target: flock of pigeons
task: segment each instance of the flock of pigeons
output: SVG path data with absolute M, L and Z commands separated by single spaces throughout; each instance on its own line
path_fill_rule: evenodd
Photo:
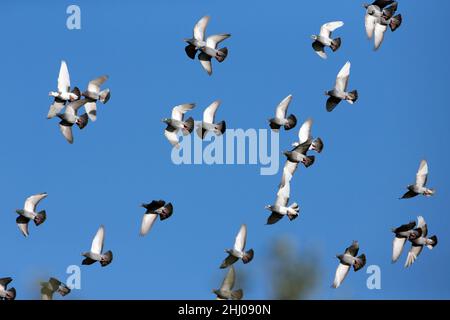
M 96 121 L 96 101 L 106 103 L 110 97 L 110 90 L 99 88 L 109 77 L 102 76 L 89 82 L 87 89 L 83 94 L 76 86 L 71 92 L 69 72 L 66 63 L 62 60 L 58 81 L 58 91 L 49 93 L 55 98 L 48 113 L 48 118 L 60 117 L 59 128 L 69 143 L 73 143 L 72 125 L 76 124 L 82 130 L 87 124 L 89 120 Z M 309 152 L 321 153 L 325 144 L 320 137 L 314 138 L 311 133 L 313 120 L 309 118 L 301 126 L 298 133 L 298 141 L 292 144 L 293 149 L 284 153 L 286 160 L 274 204 L 264 207 L 271 212 L 267 220 L 268 225 L 276 223 L 286 216 L 292 221 L 298 217 L 300 208 L 296 202 L 289 204 L 290 192 L 290 182 L 300 162 L 306 168 L 314 164 L 316 157 Z M 231 34 L 221 34 L 209 36 L 205 40 L 205 30 L 210 18 L 206 16 L 198 21 L 193 30 L 193 37 L 185 40 L 188 44 L 185 49 L 187 55 L 193 59 L 197 56 L 203 68 L 211 75 L 212 71 L 211 59 L 215 58 L 218 62 L 223 62 L 228 54 L 227 48 L 217 48 L 218 44 L 228 38 Z M 392 230 L 394 234 L 392 261 L 397 262 L 407 241 L 412 243 L 406 260 L 405 267 L 411 266 L 420 254 L 424 246 L 430 249 L 437 245 L 438 240 L 436 236 L 428 237 L 428 228 L 424 218 L 420 216 L 417 223 L 412 221 Z M 253 248 L 246 251 L 247 226 L 242 224 L 235 239 L 233 248 L 224 250 L 228 255 L 219 267 L 229 269 L 220 288 L 213 291 L 219 299 L 243 299 L 243 289 L 233 290 L 236 274 L 233 264 L 240 260 L 245 264 L 251 262 L 254 256 Z M 394 15 L 398 7 L 397 2 L 390 0 L 378 0 L 366 6 L 365 25 L 368 37 L 375 39 L 375 50 L 381 46 L 388 25 L 393 32 L 399 27 L 402 21 L 401 15 Z M 184 120 L 184 114 L 194 108 L 195 104 L 191 103 L 174 106 L 171 117 L 162 120 L 167 126 L 164 133 L 169 142 L 175 147 L 179 147 L 178 132 L 188 135 L 194 130 L 194 121 L 192 117 Z M 47 197 L 47 193 L 39 193 L 26 199 L 23 209 L 16 210 L 18 215 L 16 222 L 20 231 L 25 237 L 29 237 L 29 224 L 31 220 L 37 227 L 46 221 L 46 210 L 37 211 L 37 207 L 41 200 Z M 359 246 L 358 240 L 353 242 L 343 253 L 336 256 L 339 261 L 332 287 L 339 288 L 352 267 L 356 272 L 366 265 L 365 253 L 358 256 Z M 359 98 L 356 90 L 348 92 L 347 88 L 350 72 L 350 62 L 347 62 L 338 73 L 334 88 L 324 93 L 329 97 L 326 103 L 326 108 L 330 113 L 343 99 L 352 104 Z M 140 229 L 140 236 L 146 236 L 159 216 L 161 221 L 168 219 L 173 214 L 173 205 L 162 200 L 155 200 L 142 206 L 145 210 Z M 92 242 L 90 250 L 82 253 L 82 265 L 90 265 L 98 262 L 103 268 L 113 261 L 113 251 L 104 251 L 103 247 L 105 235 L 104 227 L 100 226 Z M 330 34 L 345 24 L 340 21 L 326 23 L 322 26 L 319 35 L 313 35 L 312 47 L 321 58 L 327 58 L 324 47 L 330 47 L 332 51 L 338 50 L 342 42 L 340 38 L 332 39 Z M 269 120 L 270 129 L 277 132 L 282 128 L 289 131 L 297 125 L 297 118 L 294 114 L 286 115 L 293 96 L 289 95 L 277 106 L 274 117 Z M 210 131 L 217 135 L 224 134 L 226 129 L 225 121 L 215 122 L 215 114 L 221 101 L 215 101 L 203 112 L 203 120 L 197 129 L 197 133 L 202 140 Z M 435 191 L 426 187 L 428 172 L 427 162 L 422 159 L 414 184 L 407 186 L 408 190 L 400 199 L 412 198 L 418 195 L 432 196 Z M 49 300 L 53 298 L 54 292 L 64 296 L 70 293 L 68 286 L 53 277 L 49 281 L 41 283 L 41 299 Z M 12 278 L 0 278 L 0 299 L 12 300 L 17 296 L 14 288 L 7 288 Z M 78 108 L 85 107 L 85 113 L 78 117 Z

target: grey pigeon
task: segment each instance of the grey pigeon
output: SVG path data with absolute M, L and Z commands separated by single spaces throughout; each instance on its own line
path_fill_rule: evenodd
M 213 132 L 217 135 L 221 135 L 225 133 L 226 129 L 226 121 L 221 121 L 215 124 L 215 114 L 220 104 L 220 100 L 216 100 L 204 110 L 203 116 L 203 120 L 197 131 L 198 136 L 202 139 L 206 136 L 208 132 Z
M 427 225 L 423 217 L 419 215 L 418 219 L 417 228 L 415 229 L 416 233 L 412 233 L 408 239 L 411 243 L 411 247 L 408 253 L 407 258 L 405 264 L 405 268 L 409 267 L 415 262 L 417 258 L 420 254 L 422 252 L 423 246 L 427 246 L 427 248 L 431 250 L 438 244 L 438 239 L 436 235 L 428 237 L 428 230 Z
M 46 219 L 46 211 L 44 210 L 36 212 L 36 208 L 41 200 L 47 197 L 47 193 L 42 193 L 34 195 L 27 198 L 24 205 L 24 209 L 17 209 L 16 213 L 20 215 L 17 217 L 16 222 L 20 230 L 25 237 L 29 237 L 28 224 L 31 219 L 35 224 L 37 226 L 41 225 Z
M 338 28 L 342 27 L 345 24 L 341 21 L 335 21 L 333 22 L 329 22 L 325 24 L 321 27 L 319 35 L 312 35 L 311 37 L 314 41 L 312 44 L 312 46 L 315 51 L 321 58 L 326 59 L 327 57 L 325 51 L 325 47 L 330 47 L 333 52 L 337 51 L 341 45 L 341 38 L 337 38 L 333 39 L 331 37 L 332 32 Z
M 217 297 L 217 300 L 241 300 L 243 296 L 243 291 L 242 289 L 234 290 L 233 289 L 235 282 L 236 275 L 235 274 L 235 270 L 233 266 L 230 266 L 230 267 L 227 274 L 222 283 L 221 287 L 219 289 L 215 289 L 214 288 L 213 293 L 215 293 Z
M 236 237 L 233 249 L 226 249 L 225 252 L 228 253 L 228 257 L 221 264 L 220 268 L 225 268 L 233 264 L 240 259 L 242 259 L 243 263 L 246 264 L 250 262 L 254 258 L 254 253 L 253 249 L 247 250 L 249 251 L 244 251 L 246 245 L 247 229 L 245 224 L 241 226 L 241 227 Z
M 422 160 L 416 175 L 416 179 L 415 184 L 414 184 L 407 186 L 408 191 L 399 199 L 405 199 L 414 197 L 420 194 L 428 197 L 433 195 L 435 194 L 435 190 L 426 187 L 427 180 L 428 174 L 428 166 L 426 161 Z
M 346 277 L 352 265 L 355 272 L 359 270 L 365 266 L 366 262 L 366 258 L 365 254 L 358 255 L 359 248 L 359 244 L 357 241 L 353 241 L 352 245 L 346 249 L 344 253 L 336 256 L 340 262 L 337 268 L 332 286 L 334 288 L 338 288 L 342 283 Z
M 193 131 L 194 127 L 194 119 L 191 117 L 184 121 L 184 115 L 187 111 L 192 110 L 195 106 L 194 102 L 189 104 L 184 104 L 176 106 L 172 109 L 172 113 L 171 118 L 166 118 L 161 121 L 167 124 L 167 126 L 164 133 L 169 142 L 175 147 L 179 149 L 179 142 L 177 134 L 178 130 L 182 131 L 183 135 L 189 135 Z
M 349 103 L 352 104 L 356 102 L 358 98 L 358 93 L 356 89 L 350 92 L 347 91 L 348 82 L 350 73 L 350 69 L 351 65 L 348 61 L 342 68 L 338 74 L 336 80 L 335 87 L 331 90 L 325 92 L 325 95 L 329 96 L 329 97 L 326 103 L 326 107 L 328 112 L 333 111 L 336 106 L 343 100 L 345 100 Z
M 42 282 L 40 283 L 41 287 L 41 300 L 53 300 L 53 296 L 56 292 L 60 294 L 61 296 L 65 296 L 71 292 L 71 290 L 67 285 L 56 279 L 52 277 L 46 282 Z
M 295 127 L 297 123 L 297 119 L 296 119 L 295 115 L 291 114 L 286 117 L 287 113 L 287 110 L 292 99 L 292 95 L 288 95 L 287 97 L 282 100 L 276 108 L 275 117 L 270 119 L 269 120 L 270 127 L 273 131 L 278 132 L 281 126 L 283 126 L 285 130 L 289 130 Z
M 313 139 L 311 133 L 312 121 L 311 117 L 302 124 L 302 125 L 299 131 L 299 141 L 292 144 L 295 148 L 290 151 L 284 152 L 284 154 L 290 162 L 298 163 L 302 163 L 305 167 L 309 167 L 313 164 L 315 160 L 315 156 L 308 156 L 307 153 L 309 150 L 313 150 L 319 153 L 323 150 L 323 142 L 321 138 Z
M 113 255 L 111 251 L 106 251 L 108 252 L 103 253 L 103 248 L 105 232 L 102 224 L 98 230 L 92 242 L 92 245 L 90 251 L 81 254 L 86 258 L 82 262 L 83 265 L 90 265 L 98 261 L 103 268 L 111 263 L 113 259 Z
M 383 42 L 385 33 L 388 27 L 388 25 L 393 33 L 401 25 L 402 21 L 402 15 L 400 14 L 394 16 L 398 6 L 398 3 L 394 1 L 376 1 L 370 5 L 365 3 L 364 7 L 366 8 L 365 21 L 365 26 L 367 37 L 370 39 L 374 38 L 374 49 L 378 50 L 382 43 Z M 388 7 L 386 6 L 391 5 Z
M 212 73 L 212 69 L 211 58 L 215 58 L 219 62 L 223 62 L 228 54 L 228 49 L 225 47 L 220 49 L 216 48 L 218 44 L 231 36 L 230 34 L 221 34 L 209 36 L 205 40 L 205 31 L 210 18 L 209 16 L 204 16 L 195 24 L 193 31 L 193 38 L 183 40 L 189 44 L 185 48 L 185 53 L 193 60 L 199 50 L 198 58 L 202 66 L 210 76 Z
M 271 212 L 271 214 L 268 218 L 267 223 L 269 225 L 274 224 L 284 217 L 282 216 L 287 216 L 291 221 L 297 218 L 299 213 L 299 206 L 295 202 L 288 206 L 290 195 L 290 182 L 286 181 L 278 190 L 276 199 L 275 204 L 271 205 L 267 205 L 265 208 Z
M 74 140 L 73 136 L 72 127 L 75 123 L 79 128 L 79 129 L 83 129 L 88 123 L 88 115 L 85 113 L 78 117 L 78 109 L 88 101 L 85 99 L 82 100 L 78 100 L 71 102 L 67 105 L 64 113 L 58 113 L 57 115 L 61 120 L 59 123 L 59 127 L 61 132 L 67 141 L 72 144 Z
M 173 212 L 173 206 L 171 203 L 167 203 L 163 200 L 154 200 L 150 203 L 141 205 L 146 209 L 146 211 L 143 217 L 140 230 L 140 235 L 143 236 L 147 234 L 150 230 L 154 223 L 157 217 L 159 216 L 161 221 L 165 220 L 171 216 Z
M 54 117 L 61 112 L 64 107 L 66 102 L 71 102 L 79 99 L 81 96 L 80 90 L 76 87 L 70 92 L 70 78 L 68 68 L 66 62 L 62 60 L 61 64 L 58 79 L 58 92 L 51 91 L 48 95 L 54 97 L 54 101 L 49 110 L 47 117 L 49 119 Z
M 392 230 L 395 235 L 393 242 L 392 263 L 395 263 L 399 258 L 403 250 L 404 246 L 406 242 L 410 237 L 413 238 L 420 236 L 420 232 L 415 230 L 416 222 L 412 221 L 407 224 L 402 225 Z
M 7 287 L 8 285 L 13 279 L 9 277 L 5 277 L 7 278 L 0 278 L 0 300 L 15 300 L 16 296 L 16 292 L 15 288 L 12 288 L 8 289 Z
M 95 79 L 91 80 L 88 84 L 87 90 L 82 93 L 86 100 L 86 102 L 84 105 L 86 111 L 91 121 L 96 121 L 97 117 L 97 109 L 96 102 L 99 101 L 105 104 L 110 100 L 111 94 L 110 89 L 101 90 L 101 85 L 109 78 L 106 74 Z

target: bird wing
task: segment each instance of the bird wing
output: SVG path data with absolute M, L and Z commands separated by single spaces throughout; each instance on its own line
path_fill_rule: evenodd
M 208 75 L 211 75 L 212 73 L 212 69 L 211 56 L 210 56 L 203 52 L 201 52 L 198 56 L 198 58 L 201 64 L 205 71 L 207 71 Z
M 346 247 L 345 253 L 348 254 L 352 255 L 353 257 L 357 256 L 359 249 L 359 245 L 358 241 L 353 241 L 351 245 L 347 249 Z
M 235 239 L 234 249 L 237 251 L 244 251 L 246 243 L 246 241 L 247 229 L 245 224 L 243 224 L 240 229 Z
M 427 225 L 423 217 L 422 216 L 418 216 L 417 221 L 418 219 L 417 228 L 421 230 L 421 235 L 422 237 L 426 237 L 428 233 Z
M 221 286 L 221 290 L 226 291 L 231 291 L 234 286 L 235 280 L 235 270 L 233 266 L 230 266 L 229 270 L 223 281 L 222 285 Z
M 199 41 L 203 41 L 204 39 L 206 28 L 208 24 L 210 17 L 208 16 L 204 16 L 198 21 L 194 27 L 193 31 L 193 35 L 195 39 Z
M 298 136 L 299 138 L 299 144 L 301 144 L 311 139 L 311 129 L 313 120 L 310 118 L 304 122 L 299 130 Z
M 153 225 L 158 215 L 153 213 L 148 213 L 144 214 L 141 225 L 140 234 L 142 236 L 146 235 L 149 232 Z
M 87 103 L 87 100 L 83 99 L 81 99 L 69 103 L 66 107 L 65 113 L 68 113 L 74 115 L 74 116 L 77 115 L 78 109 Z
M 349 265 L 345 265 L 341 263 L 340 263 L 337 268 L 336 271 L 335 276 L 332 287 L 334 288 L 338 288 L 344 280 L 348 273 L 350 269 L 350 267 Z
M 29 236 L 28 225 L 30 219 L 27 218 L 21 215 L 17 217 L 16 222 L 19 229 L 24 236 L 27 237 Z
M 279 214 L 275 212 L 272 212 L 270 216 L 268 217 L 267 222 L 268 225 L 274 224 L 283 218 L 283 215 Z
M 372 15 L 368 14 L 366 14 L 365 17 L 365 26 L 366 34 L 369 39 L 372 39 L 374 33 L 376 21 L 377 21 L 377 18 Z
M 58 91 L 61 92 L 68 92 L 70 89 L 70 78 L 68 68 L 66 63 L 64 60 L 60 62 L 62 63 L 61 64 L 58 79 Z
M 179 148 L 180 147 L 178 138 L 177 131 L 172 131 L 165 130 L 164 133 L 165 136 L 171 144 L 173 146 L 177 148 Z
M 394 0 L 375 0 L 372 4 L 372 5 L 376 5 L 377 6 L 381 9 L 382 9 L 391 4 L 395 2 Z
M 288 203 L 290 195 L 290 182 L 288 181 L 284 183 L 284 184 L 279 190 L 277 193 L 277 197 L 275 203 L 275 205 L 286 207 Z
M 165 201 L 163 200 L 152 200 L 152 202 L 147 204 L 144 204 L 143 207 L 145 207 L 147 211 L 152 212 L 153 212 L 158 209 L 163 207 L 165 205 Z
M 84 104 L 85 110 L 88 116 L 91 121 L 96 121 L 96 117 L 97 111 L 96 106 L 96 102 L 92 101 Z
M 46 197 L 47 197 L 48 194 L 46 193 L 42 193 L 34 195 L 33 195 L 27 198 L 24 205 L 24 210 L 30 212 L 35 212 L 36 208 L 36 207 L 40 201 Z
M 428 166 L 426 161 L 424 160 L 422 160 L 420 164 L 419 168 L 416 175 L 416 185 L 420 187 L 426 186 L 425 185 L 427 181 L 428 171 Z
M 321 42 L 317 41 L 314 41 L 312 44 L 312 46 L 315 51 L 321 58 L 326 59 L 327 59 L 327 54 L 325 53 L 324 46 Z
M 59 123 L 59 127 L 61 132 L 67 141 L 71 144 L 73 143 L 73 139 L 72 126 L 68 124 L 68 123 L 64 121 L 60 121 Z
M 210 48 L 216 49 L 218 44 L 231 36 L 230 34 L 220 34 L 216 35 L 213 35 L 209 36 L 206 40 L 206 46 Z
M 376 50 L 380 47 L 383 41 L 385 32 L 387 29 L 387 25 L 383 25 L 379 23 L 375 23 L 374 33 L 375 49 Z
M 350 73 L 351 63 L 348 61 L 341 69 L 337 76 L 336 80 L 335 87 L 338 91 L 345 92 L 347 88 L 349 77 Z
M 98 229 L 98 230 L 92 242 L 91 250 L 90 250 L 92 253 L 101 254 L 103 250 L 104 238 L 105 233 L 103 225 Z
M 292 95 L 289 95 L 281 101 L 277 107 L 276 110 L 275 116 L 280 119 L 284 119 L 286 116 L 287 109 L 292 99 Z
M 336 21 L 332 22 L 329 22 L 323 25 L 322 26 L 320 30 L 320 36 L 324 37 L 325 38 L 330 38 L 332 32 L 338 28 L 343 26 L 345 24 L 341 21 Z
M 221 102 L 218 100 L 216 100 L 205 109 L 203 115 L 203 121 L 206 123 L 214 123 L 215 114 Z
M 287 159 L 283 168 L 282 180 L 281 181 L 280 187 L 284 186 L 285 183 L 289 183 L 292 178 L 292 177 L 298 166 L 298 163 L 292 162 L 288 160 Z
M 58 290 L 59 287 L 62 283 L 58 280 L 55 278 L 51 277 L 48 282 L 49 285 L 52 290 L 54 291 Z
M 41 300 L 53 300 L 53 294 L 55 292 L 51 290 L 45 286 L 42 286 L 41 291 Z
M 95 79 L 90 81 L 87 89 L 89 92 L 98 93 L 100 92 L 100 86 L 109 78 L 106 74 Z
M 195 106 L 194 102 L 190 104 L 184 104 L 176 106 L 172 109 L 172 119 L 180 121 L 183 121 L 183 116 L 187 111 L 192 110 Z
M 407 260 L 406 258 L 405 266 L 406 268 L 412 265 L 420 254 L 423 248 L 423 246 L 418 246 L 412 245 L 408 253 Z
M 396 262 L 400 256 L 402 252 L 407 239 L 405 238 L 403 238 L 395 237 L 393 241 L 393 247 L 392 258 L 392 262 Z

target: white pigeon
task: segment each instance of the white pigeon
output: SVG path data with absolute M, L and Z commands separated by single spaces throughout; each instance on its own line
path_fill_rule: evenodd
M 16 222 L 20 230 L 25 237 L 29 236 L 28 224 L 31 220 L 38 226 L 43 223 L 46 219 L 46 210 L 39 211 L 41 212 L 36 212 L 36 208 L 41 200 L 47 197 L 47 193 L 42 193 L 34 195 L 27 198 L 24 204 L 24 209 L 17 209 L 16 213 L 20 215 L 17 217 Z
M 110 89 L 101 90 L 101 85 L 108 80 L 109 77 L 106 74 L 95 79 L 91 80 L 88 84 L 87 90 L 82 93 L 86 100 L 88 101 L 84 104 L 86 113 L 87 113 L 91 121 L 96 121 L 97 117 L 97 109 L 96 102 L 99 101 L 105 104 L 110 100 L 111 94 Z
M 214 288 L 213 293 L 215 293 L 217 297 L 217 300 L 241 300 L 243 296 L 243 291 L 242 289 L 234 290 L 233 289 L 235 282 L 236 275 L 235 274 L 235 270 L 233 266 L 231 265 L 228 270 L 227 274 L 222 283 L 221 287 L 219 289 L 215 289 Z
M 312 35 L 311 37 L 314 41 L 312 44 L 312 46 L 315 51 L 321 58 L 326 59 L 327 55 L 325 52 L 325 46 L 330 47 L 333 52 L 337 51 L 341 45 L 341 38 L 331 39 L 331 33 L 345 24 L 341 21 L 335 21 L 333 22 L 329 22 L 325 24 L 321 27 L 319 35 Z
M 173 147 L 180 148 L 177 133 L 180 129 L 184 135 L 189 135 L 193 131 L 194 125 L 194 119 L 191 117 L 184 121 L 184 115 L 187 111 L 192 110 L 195 106 L 194 102 L 189 104 L 184 104 L 173 107 L 172 112 L 171 118 L 166 118 L 161 121 L 167 124 L 167 126 L 164 132 L 164 134 Z
M 433 196 L 435 194 L 435 190 L 426 187 L 427 180 L 428 176 L 428 165 L 425 159 L 420 162 L 419 168 L 416 174 L 416 180 L 414 184 L 407 186 L 408 191 L 399 199 L 406 199 L 414 197 L 418 195 L 423 195 L 427 197 Z
M 71 102 L 67 105 L 64 113 L 60 113 L 56 115 L 62 120 L 59 123 L 59 127 L 61 132 L 67 141 L 72 144 L 74 140 L 73 136 L 72 127 L 75 123 L 79 128 L 79 129 L 83 129 L 88 123 L 88 116 L 85 112 L 82 116 L 78 116 L 78 109 L 86 103 L 86 99 L 78 100 Z
M 271 212 L 271 214 L 268 218 L 267 223 L 269 225 L 274 224 L 284 217 L 282 216 L 288 216 L 289 220 L 295 220 L 298 216 L 299 208 L 298 204 L 294 202 L 294 203 L 288 206 L 290 195 L 290 182 L 288 180 L 284 182 L 282 186 L 278 189 L 276 200 L 274 205 L 267 205 L 265 208 Z
M 366 8 L 365 21 L 365 26 L 366 32 L 368 39 L 374 38 L 374 50 L 378 50 L 382 43 L 383 42 L 385 33 L 388 27 L 388 25 L 393 33 L 401 25 L 402 21 L 402 16 L 401 14 L 394 16 L 398 6 L 398 3 L 394 1 L 378 0 L 369 5 L 370 4 L 365 4 L 364 7 Z M 388 7 L 386 6 L 391 5 Z
M 146 209 L 146 211 L 143 217 L 141 225 L 140 234 L 142 236 L 146 235 L 150 230 L 154 223 L 157 217 L 159 216 L 161 221 L 165 220 L 171 216 L 173 212 L 173 206 L 171 203 L 167 203 L 163 200 L 154 200 L 150 203 L 141 205 Z
M 245 224 L 243 224 L 240 229 L 236 237 L 233 249 L 226 249 L 225 252 L 229 254 L 227 258 L 221 264 L 220 268 L 225 268 L 233 264 L 240 259 L 242 259 L 243 263 L 246 264 L 250 262 L 254 258 L 254 253 L 253 249 L 246 251 L 245 250 L 247 233 L 247 229 Z
M 105 232 L 103 224 L 98 230 L 92 242 L 92 245 L 90 251 L 81 254 L 86 258 L 82 262 L 83 265 L 90 265 L 98 261 L 103 268 L 111 263 L 113 259 L 113 255 L 111 251 L 106 251 L 108 252 L 103 253 L 103 249 Z
M 392 263 L 395 263 L 399 258 L 403 250 L 404 246 L 406 242 L 410 237 L 415 238 L 420 236 L 418 231 L 414 229 L 416 225 L 416 221 L 412 221 L 407 224 L 402 225 L 392 230 L 395 235 L 393 242 Z
M 349 79 L 351 64 L 350 62 L 347 62 L 341 69 L 337 76 L 334 88 L 331 90 L 325 92 L 325 95 L 329 97 L 326 103 L 326 107 L 328 112 L 333 111 L 336 106 L 342 101 L 340 100 L 345 100 L 351 104 L 355 103 L 358 98 L 358 93 L 356 89 L 348 93 L 347 88 Z
M 56 279 L 52 277 L 46 282 L 42 282 L 40 283 L 41 287 L 41 300 L 53 300 L 53 296 L 56 292 L 60 294 L 61 296 L 65 296 L 71 292 L 71 290 L 67 285 Z
M 218 44 L 231 36 L 230 34 L 222 34 L 214 35 L 210 36 L 205 39 L 205 33 L 207 25 L 210 19 L 210 16 L 204 16 L 198 21 L 194 27 L 193 34 L 193 38 L 183 40 L 189 44 L 185 48 L 186 53 L 191 59 L 195 59 L 196 53 L 200 50 L 198 58 L 202 66 L 206 72 L 210 75 L 212 74 L 212 69 L 211 58 L 215 58 L 219 62 L 223 62 L 228 55 L 228 51 L 227 47 L 219 49 L 217 47 Z
M 416 260 L 422 251 L 424 245 L 428 247 L 427 248 L 431 250 L 438 244 L 438 239 L 436 235 L 428 237 L 428 228 L 426 223 L 423 217 L 419 216 L 416 230 L 418 232 L 414 236 L 410 236 L 408 239 L 411 243 L 411 247 L 408 253 L 406 261 L 404 266 L 407 268 L 411 266 Z
M 289 130 L 295 127 L 297 123 L 297 119 L 296 119 L 295 115 L 291 114 L 286 117 L 288 107 L 292 100 L 292 95 L 288 95 L 287 97 L 282 100 L 279 104 L 276 109 L 274 118 L 269 119 L 269 123 L 270 127 L 273 131 L 278 132 L 281 126 L 283 126 L 285 130 Z
M 215 114 L 221 102 L 217 100 L 212 103 L 204 110 L 203 115 L 203 120 L 200 126 L 198 127 L 197 132 L 198 136 L 202 139 L 206 136 L 208 132 L 213 132 L 217 135 L 221 135 L 225 133 L 226 129 L 226 125 L 225 121 L 221 121 L 215 124 Z
M 70 78 L 68 68 L 66 62 L 63 60 L 61 63 L 57 84 L 58 90 L 57 92 L 51 91 L 48 96 L 54 96 L 54 101 L 49 110 L 47 117 L 49 119 L 54 117 L 61 112 L 64 106 L 67 101 L 74 101 L 79 99 L 81 95 L 80 91 L 76 86 L 71 93 L 70 90 Z
M 363 254 L 357 257 L 359 249 L 359 244 L 357 241 L 353 241 L 351 246 L 347 248 L 344 253 L 340 255 L 336 255 L 340 262 L 336 270 L 335 277 L 332 286 L 334 288 L 338 288 L 342 283 L 348 274 L 349 270 L 353 266 L 355 272 L 363 268 L 366 263 L 366 259 L 365 254 Z

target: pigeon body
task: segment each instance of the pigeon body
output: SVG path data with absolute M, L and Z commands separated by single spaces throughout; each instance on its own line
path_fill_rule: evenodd
M 18 224 L 19 229 L 25 237 L 29 237 L 28 222 L 33 221 L 37 227 L 38 226 L 43 223 L 46 219 L 46 211 L 44 210 L 36 212 L 36 208 L 40 201 L 46 197 L 47 197 L 47 193 L 42 193 L 34 195 L 27 198 L 24 205 L 24 209 L 17 209 L 16 212 L 19 216 L 16 220 L 17 226 Z
M 16 296 L 16 292 L 15 288 L 7 289 L 8 285 L 13 279 L 9 277 L 5 277 L 7 278 L 0 278 L 0 300 L 15 300 Z
M 426 161 L 422 160 L 420 164 L 419 168 L 416 174 L 416 180 L 414 184 L 407 186 L 408 191 L 400 199 L 405 199 L 414 197 L 418 195 L 423 195 L 427 197 L 434 195 L 435 191 L 434 189 L 427 188 L 426 185 L 428 177 L 428 165 Z
M 398 6 L 398 3 L 394 1 L 376 1 L 370 5 L 365 3 L 364 7 L 366 8 L 365 21 L 365 26 L 367 37 L 370 39 L 374 38 L 374 49 L 378 50 L 384 40 L 384 36 L 389 26 L 393 33 L 402 23 L 402 18 L 401 14 L 394 16 Z
M 411 238 L 415 238 L 419 236 L 419 232 L 418 232 L 414 229 L 416 225 L 416 221 L 412 221 L 410 222 L 392 230 L 392 231 L 395 235 L 395 237 L 393 241 L 393 245 L 392 262 L 396 262 L 399 258 L 403 250 L 405 244 L 407 240 L 411 237 Z
M 278 190 L 276 200 L 274 205 L 269 205 L 264 208 L 272 212 L 267 221 L 267 225 L 273 224 L 277 222 L 285 216 L 288 216 L 289 220 L 293 220 L 297 218 L 299 212 L 299 208 L 298 204 L 294 202 L 294 203 L 288 206 L 290 195 L 290 182 L 286 181 Z
M 270 128 L 277 133 L 282 126 L 285 130 L 289 130 L 295 127 L 297 123 L 297 119 L 296 119 L 295 115 L 291 114 L 286 117 L 288 107 L 292 100 L 292 95 L 288 95 L 287 97 L 282 100 L 276 108 L 275 117 L 270 119 L 269 120 Z
M 59 123 L 60 130 L 66 140 L 71 144 L 72 144 L 74 140 L 73 136 L 72 127 L 75 123 L 79 128 L 79 129 L 83 129 L 88 123 L 88 116 L 85 112 L 82 116 L 78 116 L 78 109 L 88 102 L 84 99 L 82 100 L 77 100 L 72 102 L 67 105 L 64 113 L 60 113 L 56 115 L 62 120 Z
M 166 118 L 162 120 L 167 126 L 164 133 L 166 137 L 169 141 L 174 147 L 179 148 L 179 143 L 177 134 L 178 130 L 182 131 L 184 135 L 189 135 L 193 131 L 194 125 L 194 119 L 191 117 L 184 121 L 184 115 L 187 111 L 192 110 L 195 106 L 194 102 L 189 104 L 184 104 L 176 106 L 172 109 L 172 113 L 171 118 Z
M 228 253 L 228 257 L 221 264 L 220 268 L 225 268 L 233 264 L 240 259 L 242 260 L 244 264 L 249 263 L 253 259 L 254 253 L 253 248 L 247 251 L 243 251 L 245 250 L 247 231 L 246 225 L 244 223 L 241 227 L 236 237 L 234 247 L 231 249 L 226 249 L 225 252 Z
M 325 24 L 321 27 L 319 35 L 312 35 L 311 37 L 314 41 L 312 44 L 312 46 L 315 51 L 321 58 L 326 59 L 327 57 L 325 51 L 325 47 L 330 47 L 333 52 L 337 51 L 341 45 L 341 38 L 332 39 L 331 36 L 332 32 L 338 28 L 343 26 L 345 24 L 341 21 L 336 21 L 334 22 L 329 22 Z
M 243 296 L 243 291 L 242 289 L 234 290 L 233 289 L 235 282 L 236 275 L 235 274 L 235 270 L 233 266 L 230 266 L 229 270 L 227 274 L 222 283 L 221 287 L 218 289 L 214 289 L 213 291 L 216 295 L 218 300 L 241 300 Z
M 359 249 L 359 244 L 357 241 L 353 241 L 352 245 L 345 250 L 344 254 L 338 255 L 336 256 L 340 262 L 337 268 L 332 286 L 333 288 L 337 288 L 341 285 L 348 273 L 352 266 L 355 272 L 359 270 L 365 266 L 366 262 L 366 258 L 364 254 L 357 256 Z
M 163 200 L 154 200 L 150 203 L 146 204 L 142 204 L 142 207 L 146 208 L 146 211 L 143 217 L 140 230 L 140 235 L 143 236 L 149 232 L 157 218 L 159 216 L 161 221 L 165 220 L 171 216 L 173 212 L 173 206 L 171 203 L 167 203 Z
M 62 296 L 64 296 L 70 293 L 71 289 L 65 284 L 58 280 L 54 278 L 50 278 L 49 281 L 40 283 L 41 287 L 41 300 L 53 300 L 53 297 L 54 293 L 58 293 Z
M 111 96 L 110 89 L 101 90 L 101 85 L 108 80 L 109 77 L 106 74 L 95 79 L 91 80 L 88 84 L 87 90 L 82 93 L 86 100 L 86 103 L 84 104 L 85 110 L 88 116 L 91 121 L 96 121 L 97 117 L 97 107 L 96 102 L 99 101 L 105 104 L 108 102 Z
M 410 267 L 416 260 L 422 251 L 423 247 L 425 246 L 431 250 L 436 246 L 438 242 L 438 238 L 434 235 L 435 236 L 428 237 L 428 228 L 426 223 L 423 217 L 419 215 L 418 219 L 417 228 L 413 231 L 417 231 L 414 233 L 407 239 L 411 242 L 411 247 L 408 253 L 407 258 L 405 264 L 405 268 Z
M 108 252 L 103 253 L 103 248 L 105 232 L 103 226 L 100 226 L 92 242 L 92 245 L 90 251 L 81 254 L 86 258 L 82 262 L 83 265 L 90 265 L 98 261 L 103 268 L 111 263 L 113 259 L 113 255 L 111 251 L 106 251 Z
M 215 114 L 220 104 L 220 100 L 216 100 L 204 110 L 203 119 L 201 125 L 197 130 L 198 135 L 202 140 L 206 136 L 208 132 L 213 132 L 217 135 L 221 135 L 225 133 L 226 129 L 226 125 L 225 121 L 221 121 L 215 124 Z
M 221 34 L 209 36 L 205 40 L 205 31 L 210 18 L 209 16 L 204 16 L 195 24 L 193 32 L 193 37 L 185 40 L 188 44 L 185 48 L 186 54 L 192 59 L 194 60 L 199 50 L 198 58 L 202 66 L 210 76 L 212 73 L 212 66 L 211 59 L 214 58 L 219 62 L 223 62 L 226 58 L 228 54 L 228 50 L 226 47 L 218 49 L 218 44 L 231 36 L 230 34 Z
M 64 107 L 66 102 L 78 100 L 81 96 L 80 91 L 76 86 L 72 92 L 70 90 L 70 77 L 67 65 L 65 61 L 62 61 L 59 73 L 58 80 L 58 91 L 56 92 L 53 91 L 48 94 L 54 98 L 54 103 L 50 106 L 49 111 L 47 117 L 49 119 L 55 117 Z
M 358 98 L 358 93 L 356 89 L 350 92 L 347 91 L 348 82 L 350 74 L 350 69 L 351 65 L 348 61 L 342 68 L 338 74 L 336 80 L 335 87 L 331 90 L 326 92 L 325 95 L 329 96 L 329 97 L 326 103 L 326 107 L 328 112 L 333 111 L 336 106 L 343 100 L 345 100 L 349 103 L 352 104 L 356 102 Z

